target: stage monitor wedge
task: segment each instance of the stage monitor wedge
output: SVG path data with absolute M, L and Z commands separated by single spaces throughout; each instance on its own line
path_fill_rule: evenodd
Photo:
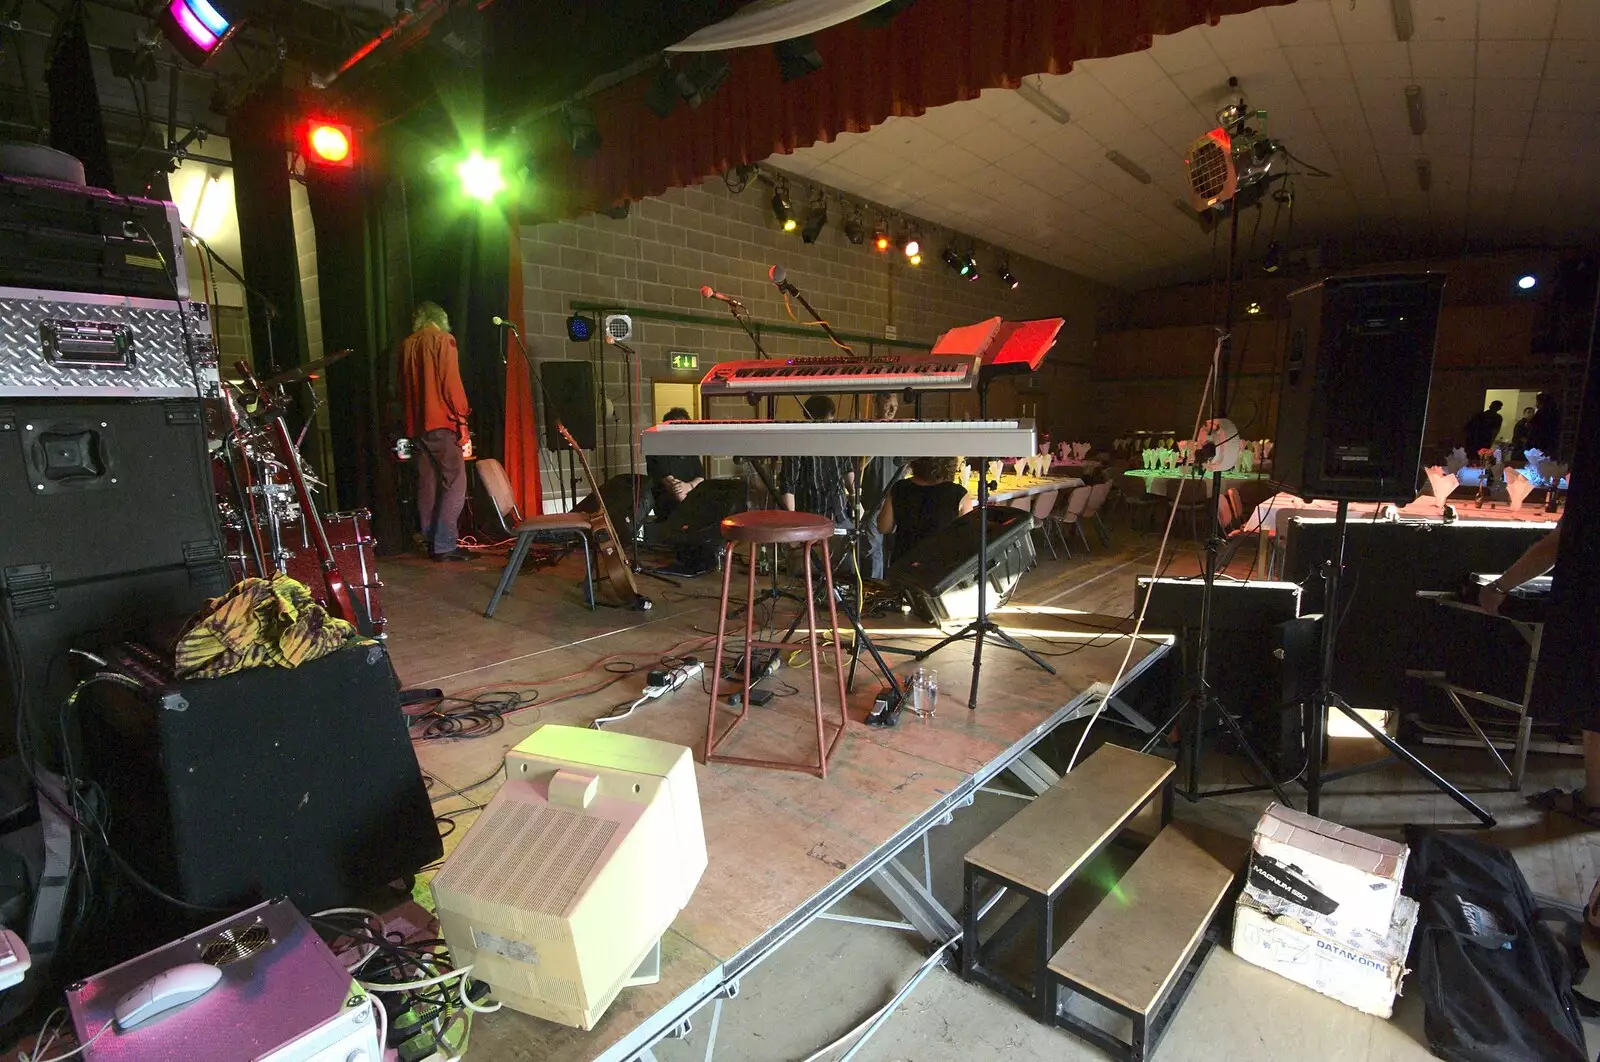
M 1285 375 L 1282 381 L 1273 474 L 1290 492 L 1308 499 L 1409 503 L 1415 499 L 1444 278 L 1439 272 L 1330 278 L 1292 293 Z

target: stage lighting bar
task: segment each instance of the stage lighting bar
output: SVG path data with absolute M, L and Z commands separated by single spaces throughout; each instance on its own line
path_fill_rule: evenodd
M 893 244 L 893 240 L 888 231 L 887 225 L 884 218 L 880 215 L 874 227 L 872 240 L 872 244 L 878 252 L 887 252 Z
M 181 55 L 195 65 L 203 65 L 217 52 L 234 32 L 237 27 L 208 0 L 170 0 L 159 20 L 163 33 Z
M 842 229 L 848 241 L 854 245 L 862 245 L 866 239 L 866 231 L 864 225 L 863 208 L 857 203 L 846 208 Z

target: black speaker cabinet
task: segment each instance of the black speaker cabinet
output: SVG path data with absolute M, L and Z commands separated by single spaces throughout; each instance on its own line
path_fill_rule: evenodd
M 1278 630 L 1300 617 L 1302 591 L 1298 584 L 1284 582 L 1223 580 L 1215 582 L 1212 603 L 1212 637 L 1209 652 L 1209 680 L 1215 692 L 1229 710 L 1240 716 L 1254 748 L 1265 757 L 1275 774 L 1293 773 L 1298 746 L 1297 709 L 1283 704 L 1279 694 L 1281 665 L 1274 650 L 1280 646 Z M 1186 680 L 1195 668 L 1204 582 L 1200 579 L 1138 577 L 1135 584 L 1134 612 L 1144 608 L 1146 630 L 1177 632 L 1184 659 Z
M 1273 458 L 1273 478 L 1303 498 L 1408 503 L 1415 498 L 1444 276 L 1435 272 L 1331 278 L 1291 293 L 1289 334 Z
M 907 593 L 914 613 L 927 622 L 939 624 L 975 616 L 977 579 L 979 568 L 979 510 L 962 515 L 946 527 L 928 536 L 907 554 L 896 559 L 886 574 L 888 585 Z M 1022 574 L 1034 566 L 1036 558 L 1030 532 L 1035 525 L 1030 513 L 1010 507 L 989 506 L 987 531 L 989 589 L 985 607 L 995 609 L 1008 600 Z
M 159 683 L 146 673 L 143 692 L 104 682 L 88 687 L 79 702 L 85 753 L 80 771 L 105 790 L 113 846 L 148 878 L 190 902 L 213 906 L 241 905 L 257 898 L 287 895 L 305 912 L 365 902 L 390 881 L 414 873 L 443 854 L 431 809 L 400 706 L 396 682 L 383 647 L 359 643 L 293 669 L 257 668 L 220 678 Z
M 0 654 L 0 749 L 13 746 L 17 706 L 11 702 L 19 676 L 41 759 L 53 763 L 56 710 L 73 683 L 66 656 L 69 647 L 102 648 L 160 616 L 189 613 L 228 586 L 199 400 L 0 399 L 0 496 L 6 509 L 0 533 L 0 602 L 17 655 Z
M 597 441 L 597 404 L 592 363 L 585 361 L 545 361 L 540 363 L 542 389 L 545 401 L 546 447 L 555 452 L 564 451 L 567 445 L 556 428 L 558 418 L 582 449 L 594 449 Z

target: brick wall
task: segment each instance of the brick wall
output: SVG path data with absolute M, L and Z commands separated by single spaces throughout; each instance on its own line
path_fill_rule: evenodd
M 552 359 L 586 359 L 595 365 L 603 412 L 602 443 L 596 454 L 596 474 L 602 477 L 629 469 L 625 363 L 614 347 L 568 342 L 565 322 L 575 301 L 635 311 L 632 345 L 640 352 L 639 385 L 633 401 L 637 428 L 651 423 L 651 381 L 696 382 L 714 362 L 755 357 L 748 340 L 719 302 L 703 299 L 698 290 L 705 283 L 742 300 L 759 323 L 793 325 L 767 274 L 776 262 L 837 331 L 880 337 L 892 326 L 899 339 L 926 345 L 949 327 L 997 315 L 1013 320 L 1062 315 L 1067 321 L 1042 373 L 1024 382 L 1004 381 L 995 387 L 990 412 L 996 416 L 1030 415 L 1061 438 L 1089 419 L 1087 387 L 1098 315 L 1113 293 L 1076 275 L 1013 255 L 1010 265 L 1022 285 L 1009 291 L 992 276 L 996 261 L 979 255 L 984 278 L 968 283 L 938 261 L 947 233 L 924 224 L 924 262 L 913 268 L 897 249 L 882 254 L 869 245 L 851 245 L 842 232 L 839 203 L 831 202 L 829 223 L 812 246 L 779 229 L 770 210 L 771 189 L 757 181 L 736 196 L 717 178 L 636 203 L 625 220 L 598 215 L 522 228 L 526 338 L 536 363 Z M 762 341 L 772 355 L 820 355 L 833 349 L 820 338 L 768 334 Z M 972 398 L 930 395 L 923 408 L 926 417 L 976 414 Z M 698 370 L 672 371 L 668 354 L 677 351 L 699 354 Z M 547 508 L 560 492 L 551 453 L 545 452 Z M 706 322 L 684 323 L 649 318 L 648 312 L 704 315 Z M 743 415 L 720 403 L 707 407 L 706 416 Z M 809 320 L 797 302 L 792 308 L 801 321 Z

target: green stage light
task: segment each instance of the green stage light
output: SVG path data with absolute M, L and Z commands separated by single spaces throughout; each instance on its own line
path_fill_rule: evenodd
M 474 151 L 456 166 L 456 173 L 466 195 L 481 202 L 487 203 L 493 201 L 508 185 L 502 173 L 499 160 L 485 157 L 479 151 Z

